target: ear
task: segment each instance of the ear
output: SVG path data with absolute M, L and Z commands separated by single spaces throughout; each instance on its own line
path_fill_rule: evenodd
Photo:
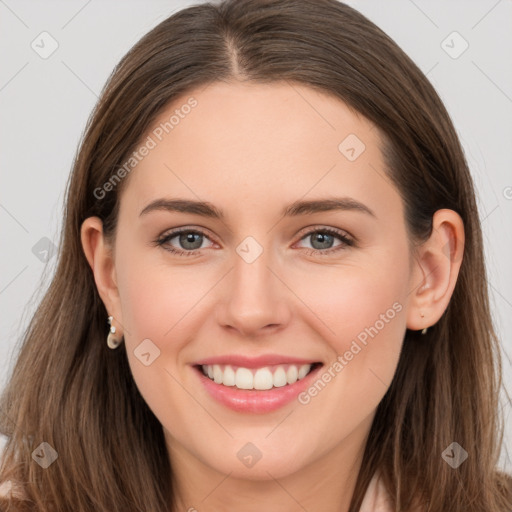
M 419 330 L 434 325 L 441 317 L 448 305 L 455 287 L 463 257 L 465 236 L 463 222 L 459 214 L 452 210 L 442 209 L 435 212 L 433 219 L 433 226 L 431 235 L 427 241 L 417 248 L 410 281 L 410 298 L 407 316 L 407 327 L 412 330 Z
M 107 310 L 108 314 L 114 317 L 114 321 L 117 329 L 123 324 L 120 300 L 117 284 L 112 247 L 106 242 L 103 232 L 103 223 L 99 217 L 89 217 L 82 223 L 81 230 L 81 241 L 84 252 L 88 262 L 93 272 L 96 285 L 99 294 Z

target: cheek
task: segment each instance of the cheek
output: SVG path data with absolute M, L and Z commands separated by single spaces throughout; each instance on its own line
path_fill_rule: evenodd
M 162 350 L 168 346 L 168 341 L 172 340 L 175 347 L 180 338 L 175 333 L 181 330 L 181 320 L 193 307 L 200 297 L 207 289 L 206 285 L 199 283 L 192 270 L 164 263 L 159 252 L 164 250 L 159 248 L 145 249 L 134 247 L 120 255 L 116 261 L 116 271 L 123 315 L 124 324 L 129 334 L 128 339 L 129 344 L 133 348 L 145 338 L 149 338 Z
M 337 269 L 322 279 L 308 280 L 309 298 L 308 304 L 319 316 L 314 321 L 317 330 L 321 324 L 323 337 L 332 352 L 329 363 L 322 370 L 315 381 L 299 400 L 313 417 L 322 418 L 322 423 L 343 425 L 347 432 L 375 410 L 388 388 L 395 373 L 406 328 L 405 301 L 407 294 L 407 275 L 399 270 L 407 267 L 406 260 L 381 258 L 371 265 Z M 326 433 L 334 444 L 337 433 Z
M 309 271 L 309 276 L 305 278 L 306 273 L 301 271 L 287 274 L 286 282 L 294 283 L 293 291 L 302 301 L 305 307 L 300 315 L 301 319 L 307 318 L 313 331 L 321 334 L 330 347 L 340 354 L 350 349 L 351 341 L 357 338 L 362 344 L 378 335 L 384 344 L 388 338 L 395 338 L 394 334 L 401 332 L 403 320 L 399 313 L 403 310 L 407 276 L 397 272 L 391 265 L 387 269 L 385 263 L 379 262 L 373 266 L 351 265 L 333 267 L 316 272 Z
M 172 272 L 166 271 L 139 249 L 133 248 L 125 251 L 120 250 L 116 262 L 116 271 L 125 332 L 125 347 L 134 378 L 143 396 L 152 399 L 149 403 L 150 407 L 155 400 L 160 381 L 165 378 L 164 369 L 169 366 L 170 361 L 175 361 L 180 348 L 179 344 L 181 337 L 175 333 L 181 326 L 178 321 L 183 317 L 187 290 L 176 279 Z
M 138 389 L 148 406 L 163 425 L 173 425 L 173 435 L 187 439 L 187 427 L 193 420 L 192 410 L 188 421 L 176 421 L 175 411 L 187 411 L 191 409 L 190 397 L 179 383 L 184 377 L 177 371 L 180 355 L 189 338 L 190 323 L 187 313 L 197 301 L 197 291 L 194 287 L 186 286 L 179 270 L 165 269 L 158 265 L 148 263 L 149 258 L 138 257 L 134 253 L 120 257 L 118 277 L 124 323 L 128 332 L 125 336 L 125 347 L 132 374 Z

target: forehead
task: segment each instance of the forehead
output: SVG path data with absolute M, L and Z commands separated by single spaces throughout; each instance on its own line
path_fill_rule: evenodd
M 166 195 L 208 200 L 216 204 L 220 201 L 223 211 L 250 205 L 277 204 L 279 208 L 306 195 L 312 198 L 329 194 L 357 196 L 358 200 L 372 202 L 376 211 L 383 201 L 391 202 L 399 200 L 397 192 L 385 176 L 378 131 L 372 123 L 354 111 L 338 98 L 300 84 L 284 82 L 266 84 L 217 82 L 196 89 L 177 98 L 162 111 L 143 139 L 151 148 L 132 171 L 124 202 L 129 202 L 140 211 L 150 200 Z

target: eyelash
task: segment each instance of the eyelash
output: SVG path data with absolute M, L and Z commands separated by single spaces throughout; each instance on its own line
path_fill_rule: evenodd
M 354 241 L 339 231 L 331 228 L 317 228 L 309 231 L 302 236 L 299 241 L 300 241 L 315 233 L 319 233 L 332 235 L 336 237 L 343 243 L 338 246 L 324 250 L 314 249 L 304 249 L 307 255 L 313 255 L 328 256 L 341 250 L 354 246 Z M 170 248 L 164 247 L 170 240 L 183 233 L 189 233 L 198 234 L 203 236 L 209 238 L 206 232 L 196 229 L 181 228 L 171 232 L 159 238 L 155 241 L 155 245 L 160 246 L 169 252 L 181 256 L 193 256 L 202 250 L 200 249 L 186 251 L 180 250 L 170 246 Z

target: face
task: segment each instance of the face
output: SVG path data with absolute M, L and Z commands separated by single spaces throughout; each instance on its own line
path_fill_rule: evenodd
M 124 328 L 125 347 L 135 381 L 145 400 L 163 426 L 171 456 L 199 470 L 208 469 L 248 479 L 279 478 L 329 460 L 338 461 L 361 452 L 375 412 L 394 375 L 406 326 L 405 312 L 411 287 L 409 250 L 401 197 L 385 174 L 377 128 L 337 99 L 300 85 L 270 84 L 215 83 L 182 96 L 164 111 L 144 139 L 151 148 L 131 173 L 122 194 L 114 261 L 119 300 L 117 315 Z M 181 114 L 170 130 L 161 130 L 177 108 Z M 206 202 L 209 208 L 183 208 L 199 201 Z M 197 102 L 193 108 L 182 108 L 191 96 Z

